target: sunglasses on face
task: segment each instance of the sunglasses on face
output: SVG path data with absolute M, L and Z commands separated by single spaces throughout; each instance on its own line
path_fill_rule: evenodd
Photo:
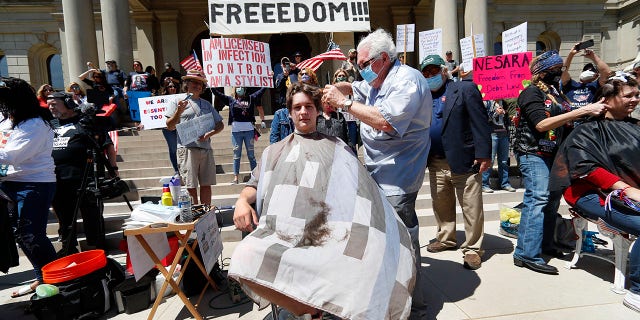
M 51 88 L 44 88 L 43 91 L 46 92 L 51 92 L 54 90 Z
M 72 88 L 70 89 L 77 90 L 81 88 L 78 86 L 74 86 L 76 85 L 70 87 Z

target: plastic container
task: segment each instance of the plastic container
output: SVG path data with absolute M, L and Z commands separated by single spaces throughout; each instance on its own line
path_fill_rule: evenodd
M 180 176 L 177 174 L 171 178 L 169 183 L 169 187 L 171 194 L 173 203 L 176 204 L 179 202 L 179 198 L 181 193 L 181 180 Z
M 165 206 L 172 206 L 173 204 L 172 196 L 170 192 L 169 185 L 170 184 L 164 184 L 163 187 L 163 192 L 161 198 L 161 204 Z
M 106 266 L 107 262 L 106 256 L 103 250 L 92 250 L 70 255 L 53 261 L 46 265 L 42 268 L 43 280 L 45 284 L 54 284 L 69 281 L 83 276 L 93 272 Z

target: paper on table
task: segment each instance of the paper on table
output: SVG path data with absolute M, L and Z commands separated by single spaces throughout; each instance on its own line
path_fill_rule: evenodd
M 151 259 L 135 236 L 128 235 L 127 240 L 129 255 L 134 273 L 135 279 L 137 281 L 156 265 Z M 158 232 L 160 233 L 144 234 L 143 236 L 145 240 L 159 259 L 163 258 L 170 252 L 170 248 L 167 237 L 166 232 Z

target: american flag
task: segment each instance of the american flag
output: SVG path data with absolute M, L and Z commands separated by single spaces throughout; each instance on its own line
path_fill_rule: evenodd
M 201 65 L 195 52 L 194 50 L 190 55 L 180 62 L 181 66 L 186 70 L 196 70 L 201 71 L 203 70 Z
M 304 68 L 310 68 L 315 72 L 325 60 L 347 60 L 347 57 L 341 52 L 339 48 L 334 49 L 316 56 L 303 61 L 299 63 L 296 67 L 300 70 Z

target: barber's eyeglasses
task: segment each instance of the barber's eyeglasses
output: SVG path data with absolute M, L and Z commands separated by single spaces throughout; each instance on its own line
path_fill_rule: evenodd
M 370 65 L 375 59 L 379 58 L 379 56 L 376 56 L 369 59 L 357 67 L 361 68 L 359 69 L 364 69 Z

